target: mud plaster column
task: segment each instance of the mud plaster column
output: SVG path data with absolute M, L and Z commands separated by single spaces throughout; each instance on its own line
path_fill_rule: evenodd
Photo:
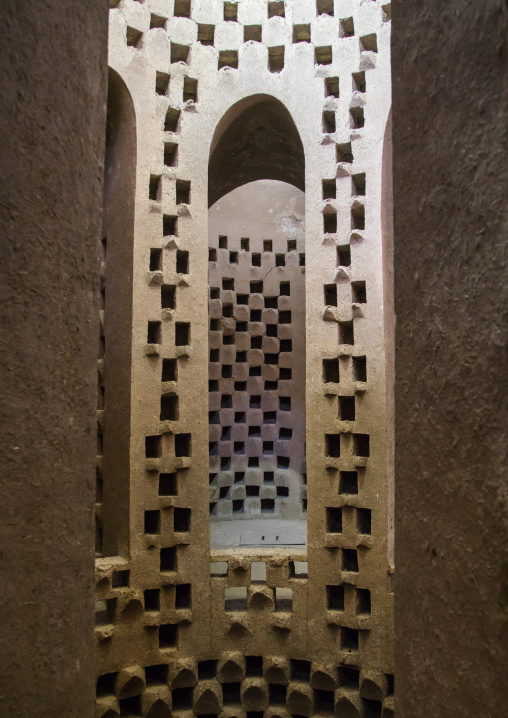
M 400 718 L 505 716 L 508 703 L 508 625 L 507 400 L 507 224 L 508 6 L 500 0 L 478 3 L 394 0 L 393 76 L 394 80 L 394 226 L 396 342 L 396 633 L 397 712 Z
M 93 714 L 93 512 L 100 230 L 102 209 L 102 172 L 105 132 L 107 9 L 100 0 L 87 0 L 67 6 L 56 0 L 44 2 L 4 0 L 0 9 L 0 20 L 6 31 L 1 46 L 0 76 L 2 97 L 0 144 L 2 160 L 0 230 L 2 237 L 0 262 L 2 314 L 1 357 L 1 450 L 2 497 L 0 511 L 0 557 L 2 630 L 0 636 L 1 714 L 25 718 L 37 715 L 88 718 Z

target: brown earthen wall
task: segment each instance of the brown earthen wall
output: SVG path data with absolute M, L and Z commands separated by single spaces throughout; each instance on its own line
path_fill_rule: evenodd
M 508 8 L 505 0 L 485 0 L 481 3 L 393 0 L 393 94 L 396 357 L 396 628 L 397 715 L 403 718 L 468 718 L 480 715 L 491 718 L 506 715 L 508 700 L 508 588 L 507 437 L 508 415 L 506 398 L 507 354 L 507 226 Z
M 0 633 L 0 713 L 9 717 L 56 716 L 63 718 L 89 718 L 93 712 L 93 488 L 94 474 L 98 289 L 98 251 L 101 221 L 106 89 L 107 3 L 97 0 L 72 3 L 4 0 L 0 7 L 0 20 L 4 31 L 0 51 L 0 82 L 3 97 L 0 115 L 1 194 L 0 235 L 2 329 L 0 341 L 1 379 L 1 439 L 0 564 L 2 629 Z

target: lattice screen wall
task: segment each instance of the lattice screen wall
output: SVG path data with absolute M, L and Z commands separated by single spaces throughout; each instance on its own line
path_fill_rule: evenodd
M 302 518 L 306 511 L 305 423 L 305 238 L 303 225 L 304 199 L 300 190 L 278 182 L 261 181 L 236 189 L 210 208 L 209 242 L 210 326 L 209 342 L 210 442 L 210 508 L 212 519 L 269 517 Z M 247 229 L 249 236 L 243 236 L 240 227 Z M 295 215 L 296 200 L 301 214 Z M 280 214 L 280 221 L 269 221 Z

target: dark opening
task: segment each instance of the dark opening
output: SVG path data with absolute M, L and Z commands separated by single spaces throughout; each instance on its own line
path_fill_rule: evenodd
M 333 610 L 344 611 L 344 585 L 326 585 L 327 599 L 327 606 L 328 610 Z
M 144 514 L 144 534 L 160 534 L 160 510 L 147 510 Z
M 175 608 L 178 609 L 191 608 L 191 586 L 190 582 L 185 584 L 177 584 L 175 588 Z
M 191 521 L 191 509 L 178 507 L 174 507 L 174 532 L 186 532 L 190 531 Z
M 358 475 L 356 471 L 340 471 L 339 486 L 339 494 L 348 494 L 353 495 L 358 494 Z
M 162 382 L 172 381 L 177 381 L 178 374 L 177 369 L 177 359 L 162 359 L 162 376 L 161 378 Z
M 158 492 L 159 496 L 174 496 L 178 495 L 177 473 L 160 473 L 159 476 L 159 485 Z
M 167 571 L 173 572 L 177 570 L 177 551 L 176 547 L 167 547 L 160 549 L 160 572 Z
M 326 528 L 327 532 L 332 533 L 342 533 L 342 509 L 338 507 L 331 507 L 326 509 Z

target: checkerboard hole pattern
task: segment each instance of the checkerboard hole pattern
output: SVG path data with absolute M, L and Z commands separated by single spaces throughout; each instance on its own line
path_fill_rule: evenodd
M 98 705 L 112 716 L 146 716 L 150 718 L 164 718 L 172 715 L 235 716 L 239 715 L 254 718 L 285 716 L 363 716 L 367 718 L 394 718 L 394 678 L 392 674 L 364 671 L 355 666 L 343 664 L 331 665 L 299 659 L 274 656 L 267 658 L 260 655 L 248 655 L 241 657 L 236 653 L 225 653 L 214 659 L 188 663 L 175 661 L 171 667 L 166 663 L 132 667 L 128 670 L 103 674 L 97 682 Z
M 303 416 L 304 393 L 297 394 L 293 375 L 295 356 L 293 352 L 296 331 L 304 332 L 304 327 L 296 324 L 291 302 L 300 282 L 303 293 L 305 255 L 296 251 L 296 240 L 279 240 L 277 248 L 271 239 L 257 241 L 258 248 L 250 238 L 222 236 L 211 238 L 209 251 L 209 413 L 210 513 L 213 519 L 233 518 L 278 517 L 283 516 L 285 503 L 298 501 L 300 518 L 306 513 L 306 478 Z

